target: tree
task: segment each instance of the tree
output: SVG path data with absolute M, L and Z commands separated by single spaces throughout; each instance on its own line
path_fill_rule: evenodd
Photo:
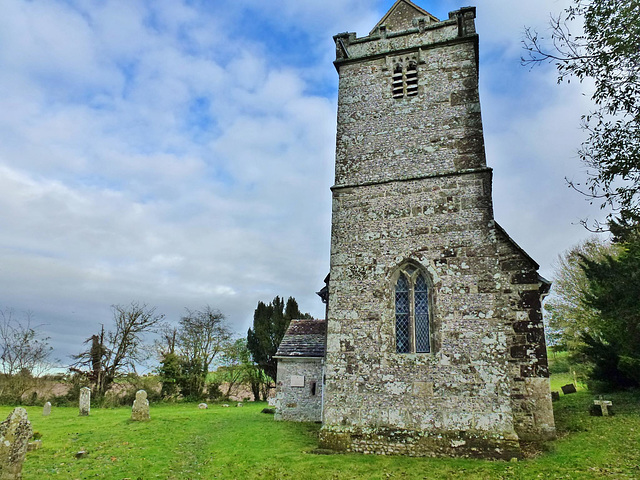
M 5 375 L 14 375 L 26 371 L 33 375 L 47 366 L 52 347 L 48 344 L 49 337 L 43 337 L 37 333 L 36 328 L 31 325 L 33 317 L 32 312 L 25 312 L 23 321 L 19 321 L 12 309 L 0 310 L 0 372 Z
M 254 362 L 275 382 L 277 372 L 277 362 L 273 358 L 292 319 L 312 318 L 308 313 L 304 314 L 300 312 L 297 302 L 293 297 L 289 297 L 286 303 L 277 295 L 272 302 L 267 305 L 260 301 L 257 306 L 254 315 L 253 328 L 248 329 L 247 340 L 247 345 Z
M 530 28 L 525 31 L 524 46 L 529 56 L 522 59 L 523 64 L 554 63 L 558 72 L 558 83 L 574 78 L 581 82 L 591 79 L 596 87 L 591 97 L 595 108 L 582 116 L 582 125 L 588 136 L 578 152 L 581 160 L 587 168 L 587 187 L 583 190 L 578 184 L 568 183 L 601 204 L 601 208 L 611 207 L 613 211 L 607 218 L 609 224 L 613 221 L 622 221 L 636 227 L 640 221 L 640 21 L 640 6 L 636 0 L 573 0 L 573 4 L 550 21 L 551 45 L 545 45 L 545 40 Z M 578 35 L 570 33 L 581 20 L 583 33 Z M 601 231 L 603 226 L 596 222 L 596 228 Z
M 49 337 L 43 337 L 37 331 L 38 326 L 32 326 L 33 316 L 31 312 L 25 312 L 23 320 L 19 320 L 12 309 L 0 310 L 0 380 L 0 397 L 13 402 L 18 402 L 23 394 L 34 384 L 34 378 L 45 371 L 49 364 L 49 357 L 52 350 L 48 343 Z
M 640 241 L 636 240 L 625 244 L 618 256 L 607 255 L 600 261 L 581 256 L 581 264 L 588 281 L 588 289 L 585 300 L 587 305 L 597 310 L 598 314 L 592 321 L 582 336 L 586 344 L 582 351 L 593 364 L 591 378 L 601 387 L 609 389 L 632 387 L 640 387 Z
M 88 349 L 72 357 L 75 361 L 69 370 L 86 376 L 94 386 L 94 393 L 98 396 L 103 396 L 117 377 L 128 371 L 135 371 L 135 365 L 146 359 L 148 355 L 143 346 L 143 338 L 145 334 L 153 331 L 165 316 L 154 313 L 156 308 L 135 302 L 125 306 L 119 305 L 112 305 L 113 319 L 113 330 L 105 331 L 103 325 L 100 333 L 89 338 L 84 342 L 90 344 Z
M 186 309 L 187 314 L 181 318 L 176 345 L 176 349 L 182 361 L 183 375 L 180 384 L 183 396 L 201 398 L 203 394 L 207 375 L 214 360 L 220 354 L 231 337 L 231 332 L 225 321 L 225 316 L 218 310 L 213 309 L 208 305 L 201 310 L 192 310 Z
M 604 259 L 607 254 L 615 255 L 619 247 L 609 244 L 594 237 L 577 245 L 558 257 L 555 267 L 552 293 L 544 306 L 547 311 L 548 326 L 551 333 L 551 339 L 555 338 L 555 343 L 563 349 L 568 350 L 570 354 L 576 354 L 584 343 L 580 336 L 596 321 L 599 314 L 598 310 L 586 303 L 586 297 L 589 287 L 588 281 L 585 273 L 581 266 L 582 258 L 597 260 Z
M 249 380 L 249 370 L 255 367 L 250 358 L 250 353 L 247 347 L 246 339 L 240 338 L 228 343 L 224 350 L 222 357 L 221 365 L 217 371 L 219 381 L 226 384 L 226 389 L 223 393 L 224 398 L 228 398 L 232 395 L 239 385 Z
M 172 352 L 168 352 L 162 356 L 160 367 L 158 369 L 158 374 L 162 385 L 161 390 L 161 396 L 164 398 L 176 397 L 179 393 L 179 384 L 182 377 L 182 363 L 179 356 Z
M 179 393 L 188 398 L 199 399 L 203 398 L 207 375 L 211 368 L 212 363 L 224 352 L 231 338 L 231 332 L 222 313 L 207 305 L 202 310 L 194 310 L 186 309 L 186 314 L 180 319 L 179 326 L 163 325 L 161 329 L 161 340 L 156 345 L 161 357 L 161 365 L 159 371 L 163 384 L 163 395 L 171 396 Z

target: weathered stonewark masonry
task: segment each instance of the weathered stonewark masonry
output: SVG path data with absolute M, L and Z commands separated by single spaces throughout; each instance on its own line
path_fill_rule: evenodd
M 311 319 L 293 319 L 290 324 L 284 336 L 274 357 L 278 360 L 275 400 L 272 404 L 276 407 L 275 420 L 305 421 L 321 421 L 322 409 L 323 379 L 323 373 L 326 338 L 326 321 Z
M 442 23 L 410 2 L 399 0 L 368 37 L 358 38 L 349 33 L 335 36 L 339 79 L 336 180 L 333 190 L 332 234 L 323 415 L 321 446 L 338 450 L 385 454 L 482 456 L 508 458 L 518 455 L 520 439 L 533 440 L 553 437 L 554 430 L 540 301 L 550 285 L 536 273 L 538 266 L 494 221 L 491 190 L 492 174 L 486 165 L 478 91 L 478 43 L 474 24 L 475 8 L 463 8 Z
M 296 358 L 292 359 L 279 359 L 278 364 L 276 397 L 274 405 L 276 407 L 275 420 L 317 422 L 321 421 L 322 379 L 323 362 L 321 358 Z

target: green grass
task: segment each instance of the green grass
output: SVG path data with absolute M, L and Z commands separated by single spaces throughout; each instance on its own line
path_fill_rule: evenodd
M 465 479 L 587 479 L 591 478 L 640 479 L 640 394 L 610 394 L 616 413 L 614 417 L 589 417 L 588 408 L 594 397 L 584 389 L 575 394 L 564 396 L 554 404 L 559 438 L 547 445 L 547 450 L 535 457 L 515 463 L 479 460 L 416 458 L 355 455 L 319 455 L 312 453 L 317 444 L 319 425 L 275 422 L 272 416 L 260 413 L 265 403 L 247 404 L 242 408 L 226 408 L 212 404 L 209 410 L 198 410 L 196 404 L 152 405 L 150 423 L 131 423 L 129 408 L 92 409 L 90 417 L 79 417 L 76 408 L 54 407 L 51 417 L 42 417 L 40 407 L 26 407 L 34 429 L 42 434 L 43 448 L 28 454 L 23 470 L 23 480 L 48 479 L 197 479 Z M 2 406 L 0 410 L 0 418 L 6 417 L 12 408 Z M 87 458 L 75 459 L 75 453 L 87 449 Z

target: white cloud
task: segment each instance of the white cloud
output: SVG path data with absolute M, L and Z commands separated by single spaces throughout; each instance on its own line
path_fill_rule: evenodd
M 255 0 L 194 3 L 165 0 L 146 3 L 120 0 L 81 2 L 6 0 L 0 20 L 0 214 L 0 305 L 33 311 L 46 326 L 60 358 L 78 350 L 82 341 L 111 319 L 109 305 L 137 300 L 155 305 L 174 322 L 185 310 L 208 304 L 223 311 L 240 333 L 248 328 L 256 303 L 281 295 L 295 295 L 302 309 L 323 316 L 324 308 L 315 294 L 328 270 L 331 187 L 335 136 L 335 75 L 331 35 L 347 30 L 366 35 L 393 2 L 354 0 L 259 2 Z M 543 266 L 575 237 L 567 223 L 582 205 L 562 184 L 562 177 L 576 168 L 571 152 L 579 138 L 574 116 L 585 105 L 577 92 L 557 88 L 552 69 L 516 73 L 520 27 L 539 10 L 558 10 L 551 1 L 504 6 L 500 1 L 477 6 L 482 56 L 482 96 L 489 163 L 495 168 L 497 219 Z M 444 1 L 422 6 L 445 12 L 459 7 L 458 2 Z M 518 89 L 494 87 L 506 75 L 523 83 Z M 549 213 L 560 202 L 567 205 L 563 215 Z M 518 97 L 523 91 L 541 101 Z

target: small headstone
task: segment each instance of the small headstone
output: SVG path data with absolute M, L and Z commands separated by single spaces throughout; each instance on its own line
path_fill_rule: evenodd
M 576 388 L 574 384 L 568 384 L 561 387 L 563 394 L 567 395 L 568 394 L 576 393 L 577 392 Z
M 552 401 L 558 401 L 560 398 L 560 393 L 557 391 L 551 391 L 551 397 Z
M 149 402 L 147 398 L 147 394 L 145 390 L 138 390 L 136 393 L 136 397 L 133 404 L 132 409 L 131 420 L 136 421 L 146 421 L 150 419 Z
M 29 442 L 33 432 L 25 409 L 18 407 L 4 421 L 0 423 L 0 478 L 3 480 L 20 480 L 22 477 L 21 473 Z
M 35 440 L 33 441 L 28 443 L 28 451 L 31 451 L 36 450 L 41 448 L 42 444 L 42 440 Z
M 46 402 L 43 408 L 43 416 L 49 416 L 51 413 L 51 408 L 52 406 L 50 402 Z
M 198 406 L 199 409 L 208 409 L 208 405 L 205 403 L 200 403 Z
M 79 416 L 88 416 L 90 412 L 90 407 L 91 391 L 89 387 L 84 387 L 80 389 L 79 404 Z
M 230 406 L 227 404 L 222 404 L 222 407 L 226 407 L 225 408 Z
M 613 410 L 609 407 L 612 407 L 612 402 L 607 400 L 600 399 L 598 400 L 594 400 L 593 404 L 590 408 L 590 415 L 595 416 L 609 416 L 613 415 Z
M 239 402 L 240 403 L 237 403 L 236 407 L 243 407 L 243 403 Z
M 82 458 L 86 457 L 88 455 L 88 451 L 82 450 L 83 451 L 79 451 L 75 454 L 75 458 L 79 459 Z

